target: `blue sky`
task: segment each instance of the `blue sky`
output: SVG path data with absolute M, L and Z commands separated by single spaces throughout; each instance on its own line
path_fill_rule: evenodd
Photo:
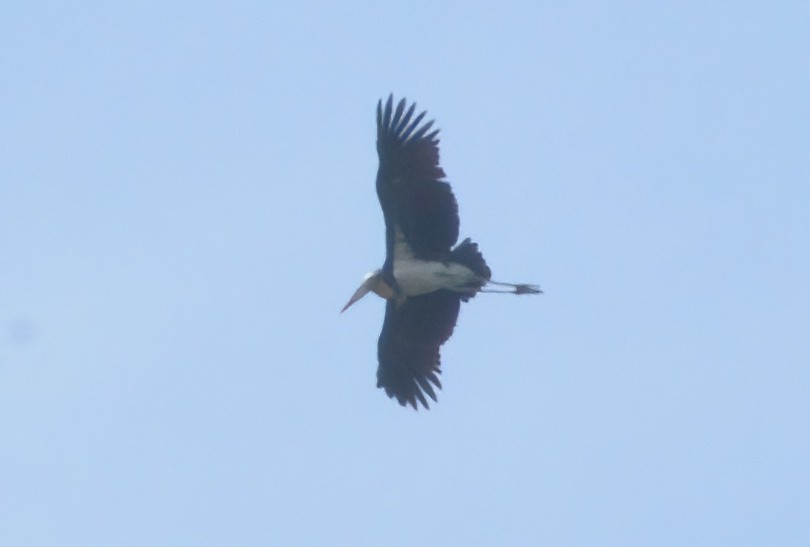
M 810 243 L 810 9 L 803 3 L 416 2 L 261 2 L 11 3 L 0 8 L 0 349 L 0 545 L 807 545 L 810 541 Z M 498 279 L 539 283 L 547 293 L 539 298 L 483 295 L 463 307 L 455 335 L 443 350 L 443 392 L 429 413 L 400 408 L 375 387 L 376 345 L 385 305 L 372 297 L 338 314 L 363 275 L 383 262 L 383 225 L 373 186 L 376 168 L 374 106 L 390 92 L 418 102 L 442 128 L 442 163 L 459 200 L 463 234 L 477 241 Z

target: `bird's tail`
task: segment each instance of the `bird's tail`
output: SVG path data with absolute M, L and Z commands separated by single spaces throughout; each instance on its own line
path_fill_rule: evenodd
M 461 297 L 466 302 L 477 292 L 523 294 L 542 294 L 543 292 L 537 285 L 508 283 L 491 280 L 491 271 L 478 248 L 477 244 L 467 238 L 451 251 L 450 261 L 463 265 L 473 271 L 478 278 L 476 286 L 470 286 L 470 292 Z M 496 286 L 502 288 L 484 288 L 484 287 Z
M 479 250 L 477 244 L 472 242 L 470 238 L 466 238 L 457 246 L 451 251 L 450 261 L 463 265 L 471 270 L 485 282 L 491 278 L 491 271 Z

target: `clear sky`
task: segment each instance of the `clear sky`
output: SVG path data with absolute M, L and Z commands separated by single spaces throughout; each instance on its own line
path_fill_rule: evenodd
M 5 2 L 0 11 L 0 542 L 7 546 L 309 545 L 809 545 L 810 541 L 810 6 L 804 2 L 315 2 Z M 372 296 L 338 314 L 366 272 L 382 265 L 383 224 L 373 185 L 376 168 L 374 107 L 391 92 L 418 102 L 442 128 L 441 160 L 460 204 L 462 236 L 478 241 L 497 279 L 541 284 L 543 297 L 482 295 L 463 307 L 455 335 L 443 349 L 444 390 L 428 412 L 401 408 L 375 387 L 376 346 L 385 304 Z

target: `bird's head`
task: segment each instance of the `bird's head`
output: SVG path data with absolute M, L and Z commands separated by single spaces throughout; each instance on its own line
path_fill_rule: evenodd
M 361 285 L 352 296 L 347 304 L 342 308 L 341 313 L 347 309 L 353 304 L 370 292 L 374 293 L 385 299 L 393 298 L 394 292 L 390 286 L 385 281 L 382 276 L 382 270 L 378 269 L 373 272 L 366 274 Z

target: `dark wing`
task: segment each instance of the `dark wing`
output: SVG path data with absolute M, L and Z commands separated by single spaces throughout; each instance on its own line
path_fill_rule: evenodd
M 384 388 L 388 397 L 395 397 L 402 406 L 409 404 L 417 410 L 417 400 L 427 409 L 428 405 L 425 393 L 436 402 L 434 387 L 441 389 L 440 375 L 440 347 L 451 337 L 459 313 L 460 301 L 459 295 L 449 291 L 441 290 L 432 293 L 408 298 L 397 308 L 396 299 L 388 300 L 383 328 L 378 343 L 378 356 L 377 387 Z
M 391 262 L 393 253 L 396 227 L 400 228 L 416 257 L 428 260 L 443 259 L 458 239 L 459 223 L 457 204 L 449 184 L 443 180 L 446 175 L 439 165 L 438 130 L 430 131 L 433 121 L 421 124 L 425 111 L 413 118 L 415 103 L 405 111 L 406 102 L 403 98 L 393 109 L 393 96 L 389 96 L 384 108 L 381 100 L 377 108 L 377 148 L 380 161 L 376 185 L 386 224 L 387 263 Z

